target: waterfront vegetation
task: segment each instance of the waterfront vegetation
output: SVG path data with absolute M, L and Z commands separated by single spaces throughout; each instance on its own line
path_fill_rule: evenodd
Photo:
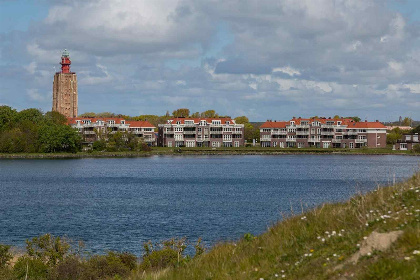
M 284 213 L 281 221 L 268 228 L 266 232 L 257 237 L 247 233 L 237 242 L 222 242 L 207 250 L 202 246 L 201 241 L 189 242 L 184 238 L 176 238 L 155 244 L 148 242 L 143 245 L 143 254 L 141 258 L 127 252 L 109 252 L 104 255 L 93 255 L 86 252 L 81 244 L 47 234 L 27 241 L 26 252 L 16 255 L 8 245 L 0 245 L 0 279 L 126 279 L 137 280 L 168 279 L 337 279 L 420 279 L 420 216 L 420 172 L 406 181 L 387 187 L 379 187 L 374 191 L 364 194 L 357 194 L 346 202 L 324 204 L 314 209 L 304 212 L 299 209 L 291 209 L 291 214 Z M 187 246 L 191 246 L 195 254 L 191 256 L 185 254 Z
M 392 150 L 392 145 L 385 148 L 368 148 L 354 149 L 332 148 L 325 149 L 323 148 L 294 148 L 254 147 L 242 147 L 216 148 L 202 147 L 188 148 L 184 147 L 180 148 L 160 147 L 147 147 L 143 145 L 143 148 L 133 151 L 93 151 L 73 153 L 65 153 L 61 152 L 51 153 L 0 153 L 0 158 L 96 158 L 119 157 L 140 157 L 158 155 L 276 155 L 299 154 L 339 154 L 358 155 L 362 154 L 371 155 L 386 155 L 390 154 L 401 155 L 420 155 L 420 149 L 409 150 L 405 151 L 401 150 Z

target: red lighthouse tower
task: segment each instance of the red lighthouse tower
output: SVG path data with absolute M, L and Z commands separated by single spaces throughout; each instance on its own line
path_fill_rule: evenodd
M 76 73 L 70 71 L 70 67 L 71 63 L 69 53 L 67 50 L 64 50 L 61 57 L 61 72 L 57 72 L 54 77 L 53 86 L 53 103 L 52 110 L 60 113 L 69 118 L 77 117 L 78 111 L 78 101 L 77 82 L 77 78 Z
M 61 67 L 61 73 L 70 73 L 70 69 L 71 61 L 69 56 L 69 52 L 65 49 L 62 54 L 61 59 L 61 63 L 59 64 L 63 65 Z

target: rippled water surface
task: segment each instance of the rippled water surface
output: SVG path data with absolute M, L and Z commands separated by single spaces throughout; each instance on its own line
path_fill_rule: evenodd
M 0 242 L 23 247 L 25 239 L 43 234 L 65 235 L 75 240 L 85 240 L 88 249 L 98 253 L 107 250 L 127 250 L 140 254 L 142 242 L 149 240 L 156 241 L 176 236 L 185 236 L 192 240 L 202 237 L 208 245 L 220 240 L 237 239 L 246 232 L 257 234 L 262 232 L 271 224 L 281 218 L 280 212 L 289 212 L 291 207 L 300 212 L 301 205 L 312 207 L 324 202 L 345 200 L 358 191 L 365 191 L 375 188 L 378 183 L 385 184 L 392 183 L 393 179 L 401 180 L 410 176 L 419 168 L 420 157 L 400 156 L 312 155 L 286 155 L 280 156 L 171 156 L 143 158 L 107 159 L 29 160 L 0 160 Z

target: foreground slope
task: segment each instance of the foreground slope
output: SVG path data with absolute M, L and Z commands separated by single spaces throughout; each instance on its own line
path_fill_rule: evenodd
M 345 203 L 326 204 L 303 214 L 284 218 L 283 221 L 270 228 L 262 235 L 255 237 L 249 234 L 236 243 L 225 243 L 217 245 L 206 253 L 193 259 L 182 266 L 154 272 L 137 272 L 129 279 L 278 279 L 420 279 L 420 225 L 419 221 L 420 197 L 420 174 L 418 173 L 408 180 L 390 187 L 379 187 L 374 191 L 364 195 L 357 195 Z

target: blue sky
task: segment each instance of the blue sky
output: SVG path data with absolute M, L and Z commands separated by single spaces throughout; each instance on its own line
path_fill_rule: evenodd
M 122 2 L 110 0 L 38 1 L 0 0 L 0 103 L 19 109 L 34 107 L 47 111 L 51 108 L 53 75 L 59 68 L 60 52 L 65 48 L 69 49 L 72 62 L 72 70 L 78 74 L 79 86 L 79 113 L 90 111 L 99 112 L 107 111 L 132 115 L 159 114 L 185 107 L 193 112 L 214 109 L 220 113 L 233 116 L 246 115 L 252 120 L 261 121 L 268 119 L 286 120 L 294 116 L 312 116 L 355 115 L 373 120 L 396 120 L 401 115 L 420 120 L 420 1 L 408 0 L 351 0 L 345 1 L 315 0 L 241 0 L 162 0 L 150 1 L 128 0 Z

